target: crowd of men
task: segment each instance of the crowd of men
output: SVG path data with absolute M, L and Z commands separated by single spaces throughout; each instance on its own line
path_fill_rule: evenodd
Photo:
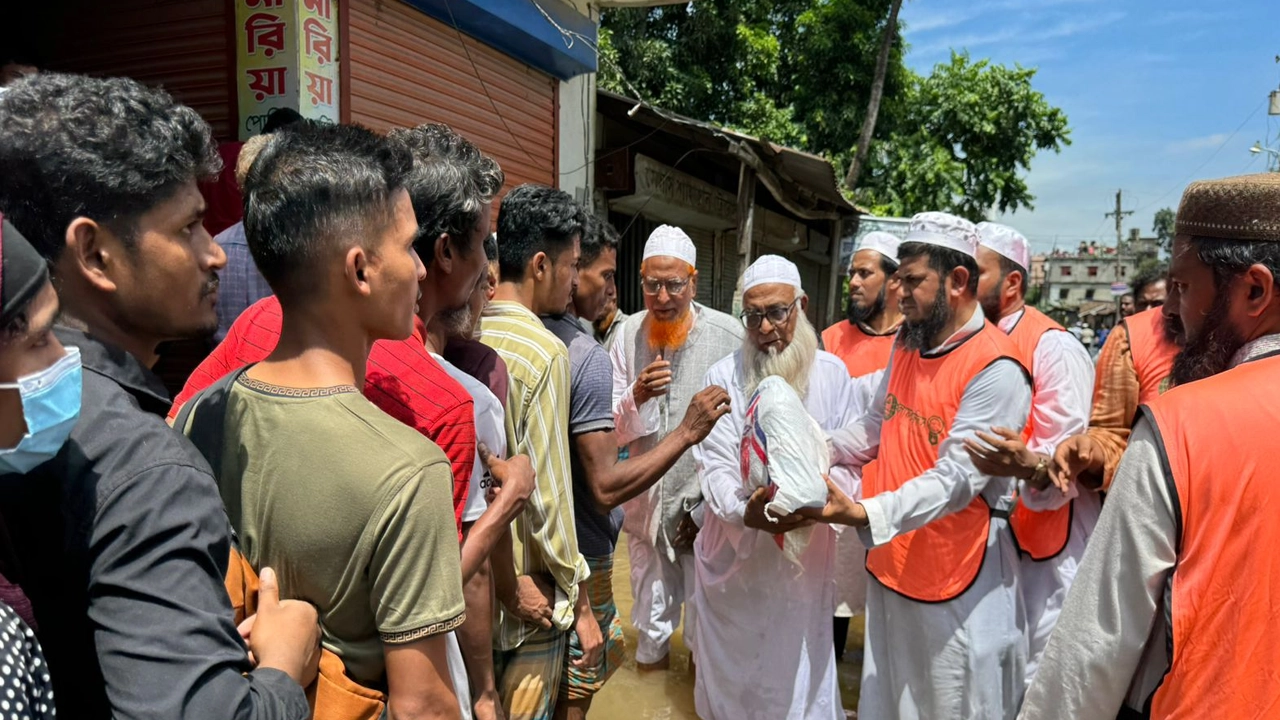
M 679 626 L 694 657 L 696 710 L 705 719 L 844 719 L 835 672 L 852 614 L 867 615 L 859 718 L 1267 717 L 1280 661 L 1259 641 L 1277 620 L 1270 599 L 1280 588 L 1267 548 L 1280 498 L 1263 455 L 1280 350 L 1280 181 L 1264 175 L 1194 183 L 1183 196 L 1167 281 L 1138 291 L 1145 305 L 1109 333 L 1096 363 L 1064 327 L 1026 303 L 1029 243 L 1015 228 L 930 211 L 913 216 L 905 238 L 871 232 L 850 260 L 848 317 L 818 335 L 796 265 L 768 254 L 745 268 L 738 318 L 698 304 L 697 248 L 680 228 L 662 225 L 646 240 L 639 274 L 645 310 L 626 316 L 617 307 L 617 232 L 562 191 L 528 184 L 506 192 L 499 164 L 442 124 L 378 132 L 293 120 L 238 148 L 234 177 L 243 211 L 225 230 L 248 252 L 229 253 L 206 231 L 201 186 L 223 166 L 209 127 L 193 110 L 131 80 L 36 73 L 0 93 L 0 711 L 12 717 L 131 718 L 581 718 L 627 655 L 612 590 L 618 534 L 628 532 L 637 667 L 664 670 Z M 767 377 L 787 383 L 828 438 L 827 504 L 777 516 L 768 491 L 744 483 L 744 423 L 753 396 Z M 152 370 L 162 343 L 218 335 L 220 342 L 172 401 Z M 219 287 L 253 278 L 267 287 L 223 304 Z M 778 536 L 803 529 L 810 541 L 793 563 Z

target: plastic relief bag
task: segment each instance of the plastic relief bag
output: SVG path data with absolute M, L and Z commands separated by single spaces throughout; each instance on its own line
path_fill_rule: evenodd
M 827 501 L 827 489 L 823 476 L 829 472 L 829 458 L 825 433 L 809 414 L 803 402 L 791 386 L 778 376 L 763 379 L 748 405 L 740 449 L 741 469 L 744 486 L 751 492 L 758 487 L 773 488 L 772 500 L 766 505 L 766 517 L 787 515 L 801 508 L 821 508 Z M 786 557 L 797 565 L 810 540 L 813 531 L 811 527 L 791 531 L 775 538 Z

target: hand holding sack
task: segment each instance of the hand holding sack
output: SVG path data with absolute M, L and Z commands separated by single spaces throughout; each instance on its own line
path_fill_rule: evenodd
M 774 495 L 766 507 L 766 518 L 788 516 L 802 508 L 822 508 L 826 504 L 828 492 L 823 476 L 830 471 L 826 435 L 810 415 L 803 402 L 791 386 L 779 377 L 769 377 L 762 381 L 748 404 L 740 449 L 743 486 L 750 492 L 759 487 L 769 488 Z M 797 565 L 811 538 L 813 527 L 804 527 L 775 537 L 785 556 Z

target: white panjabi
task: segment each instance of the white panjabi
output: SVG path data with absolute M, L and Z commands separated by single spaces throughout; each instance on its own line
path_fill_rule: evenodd
M 904 243 L 918 242 L 950 249 L 975 258 L 979 237 L 976 226 L 966 219 L 943 212 L 923 212 L 912 216 Z
M 871 231 L 862 237 L 855 251 L 868 250 L 873 250 L 896 265 L 900 264 L 897 255 L 901 239 L 897 236 L 885 231 Z
M 1009 226 L 997 223 L 983 222 L 977 225 L 980 245 L 989 249 L 999 254 L 1025 270 L 1030 267 L 1030 252 L 1028 240 L 1017 230 Z
M 770 284 L 784 284 L 793 286 L 799 295 L 803 293 L 799 271 L 795 264 L 777 255 L 763 255 L 750 265 L 745 272 L 743 278 L 743 289 L 744 293 L 759 285 Z
M 653 257 L 670 257 L 685 261 L 690 265 L 696 267 L 697 254 L 695 245 L 689 236 L 680 228 L 668 225 L 661 225 L 653 230 L 645 244 L 642 260 L 647 260 Z

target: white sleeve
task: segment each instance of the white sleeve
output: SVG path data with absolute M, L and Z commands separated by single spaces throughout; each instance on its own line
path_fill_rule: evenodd
M 1136 424 L 1128 448 L 1119 465 L 1106 502 L 1024 704 L 1020 718 L 1027 720 L 1055 718 L 1116 718 L 1135 679 L 1143 677 L 1144 652 L 1155 650 L 1161 664 L 1168 661 L 1162 647 L 1146 648 L 1162 607 L 1167 583 L 1177 559 L 1177 531 L 1173 491 L 1164 475 L 1153 430 L 1144 417 Z
M 887 387 L 892 368 L 892 359 L 887 369 L 880 374 L 878 384 L 868 404 L 858 417 L 842 427 L 830 432 L 831 456 L 832 465 L 847 466 L 856 470 L 877 457 L 880 440 L 880 431 L 883 421 L 883 410 Z
M 744 402 L 731 377 L 721 377 L 714 366 L 706 375 L 704 384 L 725 387 L 731 394 L 731 412 L 720 418 L 706 438 L 692 449 L 693 457 L 702 489 L 705 508 L 725 522 L 741 528 L 749 494 L 743 484 L 740 463 L 741 428 L 745 417 Z
M 636 378 L 631 376 L 629 363 L 625 351 L 627 344 L 624 337 L 619 336 L 609 349 L 609 354 L 613 370 L 612 405 L 615 426 L 614 433 L 619 447 L 625 446 L 637 439 L 657 432 L 660 426 L 659 402 L 655 399 L 651 400 L 638 409 L 631 389 Z
M 1021 365 L 1007 359 L 996 361 L 976 375 L 966 388 L 947 437 L 940 445 L 937 463 L 921 475 L 905 482 L 899 489 L 861 501 L 869 520 L 869 527 L 859 529 L 859 535 L 868 547 L 878 546 L 940 518 L 962 510 L 986 487 L 990 477 L 977 471 L 963 446 L 963 440 L 976 438 L 976 431 L 989 432 L 994 425 L 1022 430 L 1028 416 L 1031 390 Z
M 1031 451 L 1052 457 L 1057 445 L 1067 438 L 1086 432 L 1091 410 L 1095 372 L 1094 365 L 1084 346 L 1065 331 L 1051 331 L 1042 335 L 1035 352 L 1034 390 L 1031 413 L 1033 432 L 1027 446 Z M 1020 483 L 1021 500 L 1029 509 L 1039 511 L 1058 509 L 1079 495 L 1080 490 L 1074 483 L 1065 495 L 1054 486 L 1041 491 L 1024 484 Z
M 467 499 L 462 515 L 462 522 L 467 523 L 478 521 L 488 507 L 486 496 L 487 485 L 484 480 L 489 475 L 477 452 L 470 480 Z

